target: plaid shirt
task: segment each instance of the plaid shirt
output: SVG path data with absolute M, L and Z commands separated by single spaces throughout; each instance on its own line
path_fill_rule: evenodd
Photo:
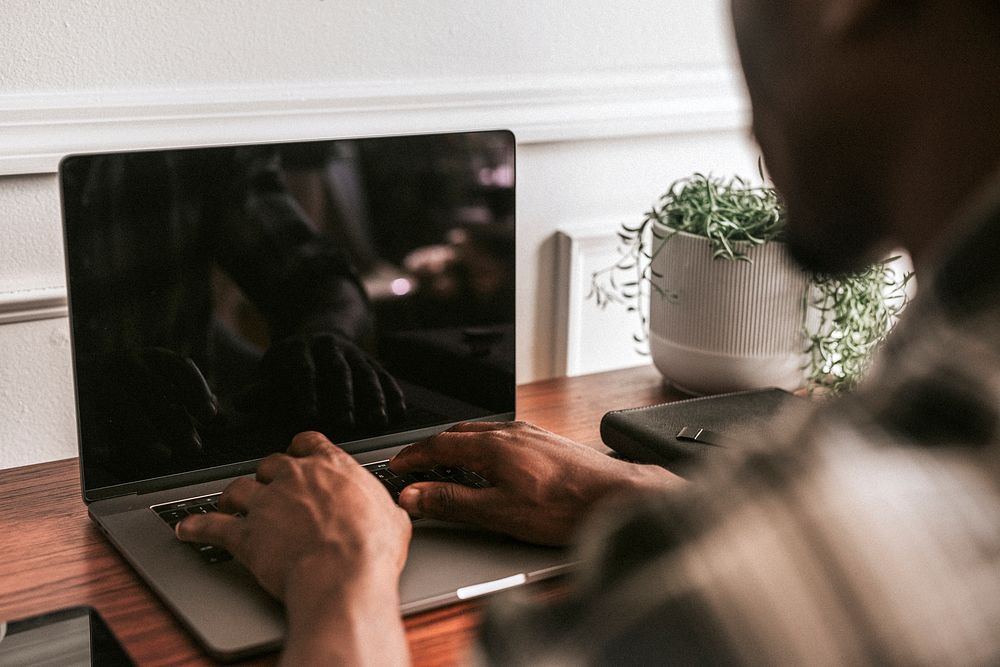
M 554 605 L 539 608 L 514 596 L 499 600 L 487 613 L 479 646 L 481 659 L 502 664 L 971 664 L 1000 664 L 1000 262 L 1000 181 L 968 213 L 951 246 L 940 253 L 931 276 L 921 274 L 921 289 L 882 351 L 863 387 L 853 395 L 815 407 L 806 415 L 777 420 L 774 437 L 735 464 L 712 470 L 687 492 L 608 509 L 592 523 L 579 548 L 588 566 L 577 575 L 571 595 Z

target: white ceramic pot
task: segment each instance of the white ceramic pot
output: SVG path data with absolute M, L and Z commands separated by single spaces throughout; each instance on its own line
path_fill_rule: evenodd
M 654 278 L 667 296 L 651 289 L 649 320 L 649 345 L 654 364 L 669 382 L 688 393 L 705 394 L 774 386 L 792 390 L 803 385 L 806 359 L 802 331 L 806 291 L 809 287 L 809 276 L 792 262 L 783 243 L 773 242 L 758 247 L 745 242 L 734 245 L 753 262 L 713 259 L 711 246 L 706 238 L 681 232 L 672 237 L 653 260 L 653 271 L 661 277 Z

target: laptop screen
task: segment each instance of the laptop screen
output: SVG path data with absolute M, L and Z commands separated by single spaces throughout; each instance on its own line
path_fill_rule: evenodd
M 510 417 L 514 410 L 514 142 L 508 131 L 131 152 L 68 157 L 60 168 L 84 492 L 245 462 L 286 449 L 294 433 L 316 429 L 350 452 L 405 442 L 408 437 L 463 420 Z

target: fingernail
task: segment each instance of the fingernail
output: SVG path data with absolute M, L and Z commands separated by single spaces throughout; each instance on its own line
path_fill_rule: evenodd
M 399 498 L 399 505 L 412 515 L 418 515 L 419 509 L 420 489 L 411 486 L 403 489 Z

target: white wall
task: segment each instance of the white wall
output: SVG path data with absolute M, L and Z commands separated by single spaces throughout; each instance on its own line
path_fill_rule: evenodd
M 507 2 L 448 0 L 188 0 L 182 3 L 126 0 L 5 0 L 0 18 L 5 68 L 5 93 L 203 85 L 360 80 L 404 80 L 410 77 L 514 76 L 531 73 L 628 70 L 723 62 L 728 58 L 721 25 L 724 3 L 714 0 L 639 0 L 611 3 L 601 0 L 514 0 Z
M 116 0 L 5 0 L 0 11 L 0 468 L 74 455 L 76 445 L 67 330 L 62 299 L 64 282 L 55 166 L 67 152 L 118 148 L 510 127 L 518 135 L 519 328 L 519 382 L 550 376 L 561 368 L 554 307 L 562 287 L 556 284 L 554 230 L 600 219 L 635 219 L 671 180 L 695 169 L 754 174 L 755 153 L 746 138 L 746 105 L 730 52 L 724 0 L 536 1 L 492 3 L 457 0 L 244 0 L 189 0 L 181 4 Z

